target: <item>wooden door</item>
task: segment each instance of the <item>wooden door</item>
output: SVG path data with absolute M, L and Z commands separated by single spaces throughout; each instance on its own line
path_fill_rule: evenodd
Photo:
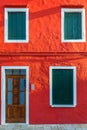
M 25 76 L 21 75 L 7 75 L 6 78 L 6 122 L 9 123 L 25 123 L 26 121 L 26 76 L 24 75 Z

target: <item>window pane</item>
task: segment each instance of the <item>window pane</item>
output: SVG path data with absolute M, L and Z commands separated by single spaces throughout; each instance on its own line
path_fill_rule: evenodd
M 24 87 L 27 87 L 25 86 L 25 82 L 24 78 L 20 78 L 20 91 L 24 91 Z
M 21 69 L 21 73 L 22 75 L 26 75 L 26 70 L 25 69 Z
M 20 104 L 24 104 L 24 92 L 20 92 Z
M 11 40 L 25 40 L 26 38 L 26 12 L 8 12 L 8 39 Z
M 62 105 L 73 105 L 73 70 L 71 69 L 53 69 L 52 72 L 52 103 L 55 105 L 59 105 L 57 104 Z
M 8 92 L 8 105 L 12 105 L 12 92 Z
M 18 75 L 19 73 L 19 69 L 14 69 L 13 72 L 14 75 Z
M 11 75 L 12 73 L 12 69 L 6 69 L 6 75 Z
M 81 21 L 82 14 L 79 12 L 67 12 L 69 13 L 66 12 L 64 16 L 64 39 L 82 39 L 82 19 Z
M 13 79 L 12 78 L 8 78 L 8 91 L 12 91 L 13 85 Z

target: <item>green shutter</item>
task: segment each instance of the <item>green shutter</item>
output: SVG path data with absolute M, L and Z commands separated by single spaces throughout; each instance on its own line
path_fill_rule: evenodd
M 53 69 L 52 72 L 52 104 L 55 105 L 73 105 L 73 70 L 71 69 Z
M 8 12 L 8 39 L 11 40 L 25 40 L 26 38 L 26 13 L 24 12 Z
M 82 19 L 81 18 L 82 16 L 80 12 L 70 12 L 72 13 L 68 12 L 69 13 L 66 12 L 64 16 L 64 38 L 65 40 L 69 39 L 67 40 L 72 39 L 82 39 Z

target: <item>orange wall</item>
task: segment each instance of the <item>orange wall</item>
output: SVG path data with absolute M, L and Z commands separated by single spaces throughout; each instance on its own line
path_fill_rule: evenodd
M 64 7 L 84 7 L 86 11 L 87 9 L 87 1 L 85 0 L 54 0 L 48 1 L 50 0 L 0 0 L 0 52 L 8 52 L 9 49 L 9 52 L 30 52 L 69 52 L 86 52 L 87 50 L 87 42 L 83 43 L 65 43 L 67 44 L 61 43 L 61 8 Z M 28 7 L 29 9 L 29 26 L 30 24 L 29 31 L 29 35 L 30 35 L 29 39 L 29 43 L 25 44 L 25 43 L 20 44 L 12 43 L 7 43 L 9 44 L 4 43 L 4 8 L 6 7 Z M 87 10 L 86 12 L 86 20 L 87 18 Z

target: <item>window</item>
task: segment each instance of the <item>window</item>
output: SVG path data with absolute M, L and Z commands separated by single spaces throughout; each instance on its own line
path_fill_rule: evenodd
M 51 66 L 50 69 L 50 105 L 53 107 L 75 107 L 76 105 L 76 67 L 59 67 Z
M 15 43 L 19 42 L 23 42 L 21 43 L 26 42 L 28 42 L 28 9 L 26 8 L 5 8 L 5 35 L 4 33 L 5 37 L 5 42 L 17 42 Z
M 61 18 L 62 25 L 61 23 L 62 27 L 62 42 L 85 42 L 85 10 L 81 8 L 73 9 L 67 8 L 69 9 L 65 8 L 62 8 L 61 12 L 62 20 Z

